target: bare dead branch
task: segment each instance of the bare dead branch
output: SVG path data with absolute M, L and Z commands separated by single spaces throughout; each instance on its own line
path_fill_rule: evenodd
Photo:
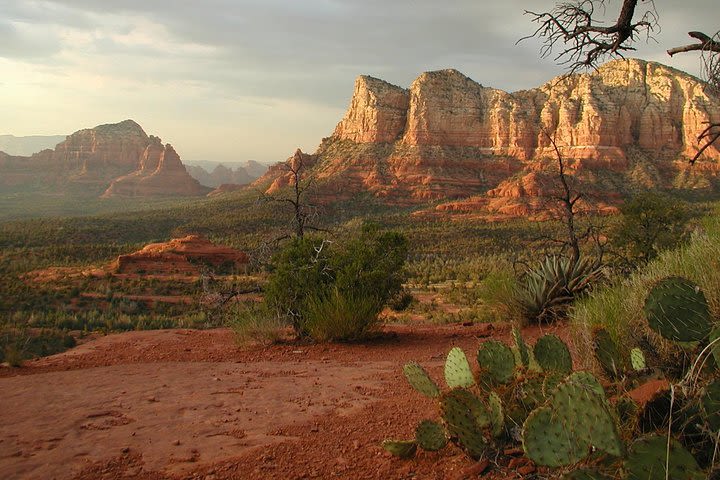
M 532 34 L 520 39 L 539 38 L 543 43 L 540 53 L 543 58 L 550 56 L 555 51 L 559 51 L 554 58 L 555 63 L 567 66 L 571 73 L 583 68 L 594 68 L 606 57 L 623 57 L 623 52 L 635 50 L 632 44 L 642 32 L 649 40 L 658 29 L 658 17 L 653 0 L 644 0 L 649 5 L 639 21 L 634 21 L 639 0 L 623 0 L 622 7 L 614 24 L 605 26 L 596 18 L 597 8 L 606 6 L 604 0 L 574 0 L 557 4 L 556 8 L 549 12 L 541 12 L 525 11 L 538 26 Z
M 707 149 L 720 139 L 720 123 L 708 123 L 708 125 L 698 137 L 698 142 L 700 147 L 694 157 L 689 161 L 692 166 L 702 155 Z

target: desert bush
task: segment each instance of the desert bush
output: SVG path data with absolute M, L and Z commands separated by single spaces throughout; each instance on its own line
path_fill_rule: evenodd
M 232 316 L 228 324 L 235 334 L 236 341 L 241 345 L 252 343 L 271 344 L 279 342 L 284 337 L 289 325 L 286 321 L 286 317 L 268 308 L 267 303 L 254 303 L 236 305 L 227 312 Z
M 623 266 L 636 266 L 643 265 L 656 258 L 661 251 L 677 247 L 688 235 L 687 225 L 691 218 L 690 212 L 686 206 L 679 200 L 657 192 L 641 192 L 626 202 L 620 208 L 622 215 L 620 222 L 611 233 L 612 245 L 613 252 Z
M 286 317 L 299 337 L 314 336 L 307 324 L 308 314 L 312 317 L 316 327 L 320 312 L 332 313 L 334 319 L 326 321 L 325 328 L 335 324 L 339 331 L 335 333 L 326 331 L 316 340 L 339 339 L 347 336 L 349 332 L 365 332 L 376 320 L 381 307 L 401 291 L 405 276 L 403 267 L 407 254 L 407 242 L 404 236 L 395 232 L 383 232 L 375 225 L 364 225 L 361 230 L 349 238 L 331 241 L 316 237 L 295 238 L 273 259 L 272 268 L 265 291 L 265 303 L 268 308 Z M 354 325 L 340 326 L 338 321 L 343 322 L 338 313 L 353 303 L 365 307 L 363 316 L 346 316 L 346 321 Z M 355 324 L 361 319 L 369 325 L 365 327 Z M 378 310 L 374 315 L 370 315 L 371 310 Z
M 393 311 L 398 312 L 406 311 L 415 300 L 411 292 L 405 289 L 403 289 L 399 292 L 389 300 L 388 305 Z
M 378 315 L 382 308 L 382 301 L 372 296 L 360 295 L 351 291 L 343 292 L 334 286 L 328 293 L 308 298 L 306 302 L 304 314 L 304 326 L 310 336 L 317 341 L 350 341 L 362 339 L 378 325 Z

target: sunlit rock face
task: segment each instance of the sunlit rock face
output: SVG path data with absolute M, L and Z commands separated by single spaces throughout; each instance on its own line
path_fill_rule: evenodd
M 686 161 L 697 152 L 697 138 L 709 122 L 720 122 L 720 97 L 696 77 L 656 63 L 630 59 L 610 62 L 590 73 L 559 77 L 538 88 L 511 93 L 483 86 L 454 69 L 422 73 L 407 90 L 368 76 L 359 77 L 347 112 L 330 137 L 323 140 L 312 159 L 314 176 L 335 190 L 340 198 L 351 196 L 354 192 L 367 191 L 394 203 L 417 203 L 429 200 L 454 199 L 438 210 L 487 209 L 525 215 L 538 205 L 503 207 L 508 200 L 542 197 L 544 191 L 554 189 L 556 147 L 568 165 L 568 172 L 587 188 L 602 193 L 606 199 L 598 204 L 600 210 L 610 211 L 631 188 L 715 188 L 720 158 L 720 144 L 707 149 L 701 169 L 689 170 Z M 281 166 L 276 166 L 254 185 L 274 189 L 287 184 Z
M 51 190 L 68 190 L 83 194 L 95 192 L 104 196 L 187 196 L 204 195 L 212 189 L 203 187 L 188 175 L 178 155 L 170 145 L 163 145 L 160 138 L 146 134 L 140 125 L 132 120 L 126 120 L 119 123 L 103 125 L 75 132 L 55 147 L 26 157 L 0 155 L 0 189 L 6 187 Z

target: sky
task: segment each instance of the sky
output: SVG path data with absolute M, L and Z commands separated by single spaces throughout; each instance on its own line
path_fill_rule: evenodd
M 68 134 L 80 129 L 132 118 L 147 131 L 174 145 L 184 160 L 243 161 L 251 159 L 266 162 L 284 161 L 298 147 L 313 153 L 323 137 L 329 136 L 349 105 L 355 78 L 365 73 L 407 88 L 421 72 L 454 67 L 483 85 L 511 91 L 536 87 L 564 71 L 551 60 L 539 58 L 539 44 L 533 40 L 515 43 L 534 29 L 524 9 L 549 11 L 555 3 L 551 0 L 166 0 L 0 0 L 0 134 L 29 135 Z M 713 13 L 717 0 L 657 1 L 661 29 L 649 43 L 642 39 L 634 56 L 661 62 L 700 76 L 700 61 L 696 53 L 668 57 L 666 48 L 691 43 L 686 31 L 699 30 L 711 34 L 720 28 Z M 606 0 L 609 12 L 617 8 L 621 0 Z

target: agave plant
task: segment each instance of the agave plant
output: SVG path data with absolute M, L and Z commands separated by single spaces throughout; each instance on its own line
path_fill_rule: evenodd
M 552 255 L 544 258 L 536 268 L 528 270 L 525 274 L 524 280 L 516 291 L 515 299 L 523 315 L 529 320 L 539 322 L 548 321 L 563 315 L 568 305 L 600 278 L 602 271 L 589 258 L 582 258 L 575 262 L 565 257 Z

